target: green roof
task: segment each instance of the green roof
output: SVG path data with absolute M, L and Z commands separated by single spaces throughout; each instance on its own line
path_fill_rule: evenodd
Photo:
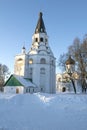
M 23 84 L 21 84 L 12 74 L 11 76 L 7 81 L 4 86 L 23 86 Z

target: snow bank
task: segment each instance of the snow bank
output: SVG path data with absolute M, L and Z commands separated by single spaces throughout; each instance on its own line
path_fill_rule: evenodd
M 42 130 L 87 130 L 87 95 L 83 94 L 60 94 L 45 94 L 41 93 L 29 94 L 20 94 L 16 95 L 6 94 L 1 94 L 0 92 L 0 130 Z

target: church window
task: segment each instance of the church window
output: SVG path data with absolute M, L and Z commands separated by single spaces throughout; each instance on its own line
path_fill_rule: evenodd
M 54 61 L 52 59 L 51 64 L 54 65 Z
M 34 93 L 34 89 L 33 87 L 33 91 Z
M 41 68 L 40 70 L 40 74 L 45 74 L 45 68 Z
M 33 63 L 33 59 L 30 59 L 29 62 L 29 64 L 32 64 Z
M 47 42 L 47 39 L 45 39 L 45 42 Z
M 40 42 L 43 42 L 43 38 L 40 38 Z
M 27 88 L 26 91 L 26 93 L 30 93 L 30 88 Z
M 41 64 L 46 64 L 46 61 L 43 57 L 40 61 Z
M 31 81 L 32 81 L 32 80 L 33 68 L 29 68 L 29 77 Z
M 32 68 L 29 69 L 30 73 L 31 75 L 32 73 Z
M 28 93 L 28 87 L 26 90 L 26 93 Z
M 20 58 L 16 61 L 22 61 L 24 59 Z
M 35 42 L 38 42 L 38 38 L 35 38 Z
M 43 92 L 43 88 L 41 88 L 41 92 Z
M 23 65 L 23 60 L 24 59 L 20 58 L 18 59 L 17 59 L 16 63 L 16 67 L 18 64 L 19 67 Z
M 43 29 L 41 27 L 41 32 L 43 32 Z

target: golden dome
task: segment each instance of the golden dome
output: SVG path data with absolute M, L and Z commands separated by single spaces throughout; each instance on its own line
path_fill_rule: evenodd
M 70 55 L 68 59 L 65 63 L 67 65 L 71 64 L 74 65 L 75 63 L 75 62 L 71 57 Z

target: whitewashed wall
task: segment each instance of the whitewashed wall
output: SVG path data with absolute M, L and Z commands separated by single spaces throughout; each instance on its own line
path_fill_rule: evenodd
M 18 87 L 14 86 L 7 86 L 5 87 L 4 88 L 4 93 L 16 93 L 16 89 L 18 88 L 19 90 L 20 95 L 21 94 L 24 93 L 24 87 L 22 86 L 16 86 Z

